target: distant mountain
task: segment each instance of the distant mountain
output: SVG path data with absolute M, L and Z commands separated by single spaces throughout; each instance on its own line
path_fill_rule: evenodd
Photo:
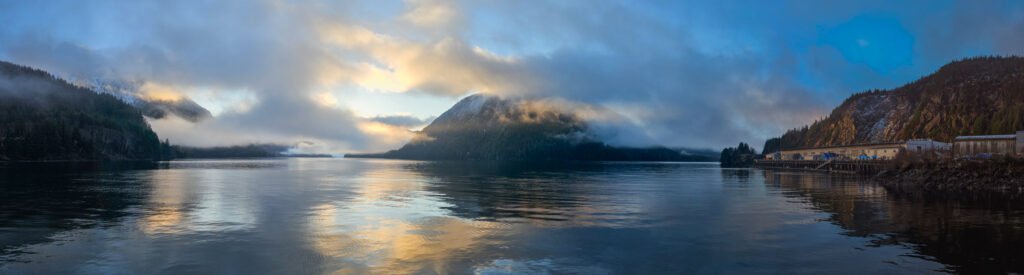
M 853 95 L 832 111 L 828 117 L 805 127 L 788 131 L 779 138 L 768 141 L 764 147 L 766 152 L 780 148 L 791 148 L 905 140 L 917 138 L 925 138 L 948 142 L 959 135 L 1009 134 L 1024 128 L 1024 57 L 979 57 L 961 60 L 943 66 L 935 73 L 896 89 L 867 91 Z
M 472 95 L 462 100 L 437 118 L 420 132 L 415 139 L 399 149 L 379 154 L 349 154 L 345 157 L 367 157 L 436 160 L 584 160 L 607 161 L 714 161 L 711 157 L 684 154 L 679 151 L 662 147 L 642 148 L 626 148 L 607 145 L 588 134 L 586 122 L 574 114 L 544 107 L 536 102 L 525 99 L 506 99 L 490 95 Z
M 176 145 L 172 146 L 171 158 L 180 159 L 199 158 L 197 159 L 212 158 L 257 158 L 280 157 L 319 157 L 328 158 L 332 155 L 322 154 L 289 154 L 285 152 L 292 148 L 292 146 L 269 144 L 250 144 L 248 145 L 229 146 L 217 147 L 198 147 L 180 146 Z
M 706 157 L 712 160 L 717 160 L 720 156 L 720 151 L 712 149 L 702 149 L 679 147 L 673 147 L 672 150 L 677 151 L 685 155 L 702 156 Z
M 141 114 L 137 109 L 108 94 L 98 94 L 88 89 L 73 85 L 44 71 L 0 61 L 0 160 L 17 161 L 62 160 L 159 160 L 162 145 Z

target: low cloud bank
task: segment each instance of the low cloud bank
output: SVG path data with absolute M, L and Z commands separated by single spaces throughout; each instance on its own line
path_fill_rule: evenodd
M 345 108 L 349 93 L 413 94 L 452 99 L 476 92 L 546 98 L 547 104 L 582 114 L 608 143 L 634 146 L 721 147 L 744 141 L 754 144 L 821 117 L 848 95 L 864 89 L 893 87 L 928 73 L 944 63 L 967 54 L 1022 54 L 1023 5 L 1009 1 L 941 4 L 935 12 L 913 13 L 922 3 L 897 4 L 804 2 L 787 5 L 740 0 L 732 4 L 675 2 L 645 3 L 610 1 L 405 1 L 401 7 L 384 8 L 374 1 L 318 2 L 263 0 L 229 0 L 212 2 L 26 1 L 9 3 L 0 13 L 0 29 L 0 58 L 50 71 L 62 77 L 107 91 L 108 82 L 128 83 L 126 100 L 138 100 L 158 134 L 185 145 L 227 145 L 253 143 L 300 143 L 312 153 L 371 152 L 396 148 L 413 137 L 411 131 L 430 120 L 395 113 L 363 117 Z M 871 28 L 885 28 L 906 44 L 870 41 Z M 907 55 L 874 57 L 869 54 L 895 52 Z M 876 64 L 878 60 L 905 60 L 897 63 Z

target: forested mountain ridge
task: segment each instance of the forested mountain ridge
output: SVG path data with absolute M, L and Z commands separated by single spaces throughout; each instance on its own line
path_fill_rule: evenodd
M 108 94 L 99 94 L 85 88 L 73 85 L 44 71 L 0 61 L 0 161 L 90 160 L 159 160 L 162 144 L 137 109 Z
M 833 110 L 829 116 L 808 126 L 788 131 L 779 138 L 770 140 L 765 145 L 766 152 L 780 148 L 794 148 L 895 141 L 924 138 L 947 142 L 960 135 L 1008 134 L 1024 128 L 1024 57 L 977 57 L 956 61 L 941 67 L 938 71 L 901 87 L 890 90 L 875 90 L 854 94 Z
M 624 161 L 714 161 L 711 157 L 684 154 L 679 151 L 662 147 L 640 148 L 624 148 L 607 145 L 588 133 L 588 123 L 573 113 L 540 106 L 534 101 L 522 99 L 507 99 L 491 95 L 472 95 L 460 101 L 417 134 L 416 138 L 399 149 L 379 154 L 347 154 L 346 157 L 370 157 L 431 160 L 577 160 Z

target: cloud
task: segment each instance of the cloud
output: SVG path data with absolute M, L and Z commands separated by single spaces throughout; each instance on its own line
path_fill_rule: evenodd
M 416 117 L 405 115 L 390 115 L 386 116 L 376 116 L 369 119 L 373 121 L 395 126 L 411 128 L 416 127 L 421 127 L 425 126 L 431 122 L 435 117 L 425 118 L 427 119 L 421 119 Z
M 195 122 L 195 116 L 205 116 L 207 112 L 192 101 L 190 91 L 205 90 L 245 90 L 254 93 L 258 99 L 251 106 L 226 111 L 207 121 L 184 123 L 180 120 L 149 120 L 160 136 L 185 145 L 227 145 L 249 143 L 314 143 L 331 154 L 355 150 L 381 149 L 378 133 L 363 133 L 358 125 L 362 121 L 349 111 L 325 106 L 313 96 L 342 77 L 350 68 L 332 56 L 313 33 L 304 31 L 310 23 L 305 15 L 313 7 L 274 1 L 229 1 L 189 6 L 184 3 L 150 2 L 126 6 L 95 3 L 111 9 L 111 13 L 124 14 L 124 26 L 107 26 L 110 22 L 100 22 L 94 35 L 116 32 L 136 41 L 109 47 L 77 44 L 74 37 L 56 37 L 53 33 L 10 30 L 3 32 L 5 43 L 0 48 L 11 61 L 40 67 L 71 79 L 111 81 L 124 84 L 142 101 L 153 118 L 162 118 L 165 113 L 174 113 Z M 81 16 L 66 3 L 53 2 L 46 5 L 24 7 L 20 12 L 41 12 L 50 8 L 67 17 Z M 60 29 L 68 26 L 50 26 L 50 22 L 35 22 L 42 28 Z M 107 11 L 92 11 L 97 15 Z
M 176 116 L 194 123 L 210 118 L 212 116 L 210 112 L 190 99 L 185 98 L 171 100 L 161 99 L 148 100 L 139 102 L 135 105 L 145 116 L 157 119 L 161 119 L 171 115 Z
M 423 29 L 433 31 L 446 31 L 457 27 L 457 24 L 462 23 L 462 13 L 456 6 L 455 1 L 441 0 L 405 0 L 406 12 L 400 16 L 400 20 L 408 22 Z
M 710 3 L 698 1 L 464 1 L 408 0 L 397 6 L 377 1 L 328 2 L 263 0 L 251 1 L 232 0 L 211 2 L 173 2 L 61 1 L 8 3 L 0 12 L 0 57 L 90 83 L 95 79 L 131 83 L 133 93 L 158 105 L 157 109 L 187 117 L 200 106 L 210 110 L 211 119 L 151 119 L 159 135 L 191 146 L 218 143 L 293 143 L 330 153 L 381 151 L 394 148 L 412 137 L 407 130 L 427 121 L 416 119 L 438 114 L 385 114 L 362 117 L 342 106 L 357 105 L 349 94 L 417 94 L 454 100 L 473 92 L 552 99 L 552 106 L 586 113 L 578 106 L 593 106 L 617 122 L 590 117 L 594 123 L 615 134 L 615 143 L 717 148 L 743 141 L 756 143 L 819 118 L 851 93 L 870 88 L 890 88 L 920 77 L 952 59 L 974 54 L 1022 54 L 1024 23 L 1021 4 L 1001 1 L 951 3 L 870 1 L 852 3 L 733 1 Z M 863 34 L 860 27 L 873 25 L 902 27 L 893 30 L 905 43 L 892 44 Z M 890 47 L 898 47 L 900 62 L 881 62 L 895 58 Z
M 321 25 L 321 34 L 326 42 L 350 51 L 359 53 L 372 59 L 358 64 L 361 70 L 353 79 L 355 83 L 372 90 L 398 92 L 418 91 L 447 96 L 460 96 L 472 91 L 488 93 L 499 93 L 517 89 L 515 84 L 530 80 L 516 77 L 514 70 L 517 63 L 515 59 L 500 57 L 481 48 L 470 46 L 463 41 L 448 37 L 425 42 L 395 37 L 360 27 L 340 24 Z
M 759 60 L 755 57 L 707 56 L 686 45 L 690 38 L 685 32 L 647 18 L 644 14 L 624 12 L 632 9 L 619 4 L 605 4 L 595 8 L 584 7 L 577 11 L 553 9 L 550 14 L 532 14 L 539 20 L 515 26 L 527 30 L 551 26 L 563 32 L 567 29 L 577 32 L 569 37 L 586 37 L 591 45 L 559 49 L 541 54 L 503 56 L 455 36 L 426 41 L 399 37 L 357 26 L 342 24 L 320 26 L 325 40 L 349 51 L 360 52 L 371 59 L 360 64 L 365 69 L 353 81 L 374 90 L 402 92 L 422 92 L 456 97 L 473 91 L 515 96 L 540 96 L 557 97 L 569 101 L 616 108 L 631 123 L 616 123 L 632 126 L 615 132 L 644 134 L 624 143 L 637 145 L 718 146 L 740 140 L 758 139 L 810 121 L 824 113 L 826 107 L 807 88 L 780 74 L 765 74 L 763 70 L 777 64 Z M 586 14 L 612 14 L 615 21 L 595 20 Z M 773 100 L 750 101 L 747 95 Z M 516 10 L 510 12 L 530 14 L 535 11 Z M 783 118 L 773 122 L 764 117 Z M 750 107 L 745 104 L 769 104 Z M 751 113 L 752 109 L 767 113 Z M 781 105 L 796 104 L 796 108 Z

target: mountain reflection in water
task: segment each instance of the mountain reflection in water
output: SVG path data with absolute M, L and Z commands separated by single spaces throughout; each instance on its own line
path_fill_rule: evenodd
M 909 272 L 947 271 L 968 273 L 1022 271 L 1022 211 L 1011 203 L 988 200 L 985 204 L 892 195 L 879 186 L 855 178 L 817 174 L 719 168 L 714 164 L 670 163 L 581 163 L 431 162 L 337 159 L 185 160 L 138 166 L 0 166 L 0 273 L 487 273 L 743 273 L 763 271 L 812 273 Z

